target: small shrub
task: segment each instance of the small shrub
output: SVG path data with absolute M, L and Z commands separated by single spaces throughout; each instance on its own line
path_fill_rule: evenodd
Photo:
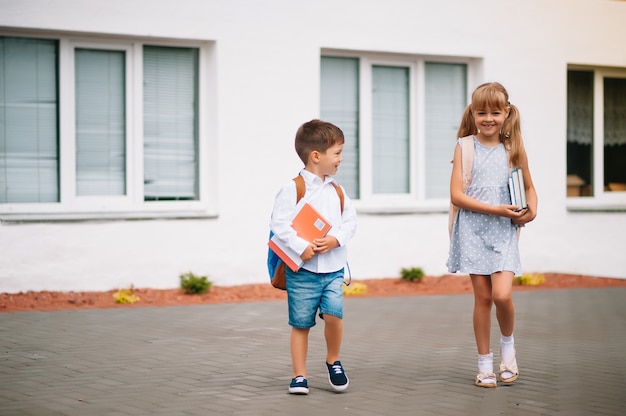
M 411 282 L 415 281 L 420 282 L 421 282 L 424 276 L 424 273 L 422 268 L 418 267 L 414 267 L 410 268 L 402 268 L 401 271 L 401 276 L 402 280 L 405 280 Z
M 180 274 L 181 288 L 185 294 L 205 294 L 210 288 L 212 284 L 206 276 L 197 276 L 191 272 Z
M 524 275 L 515 277 L 513 281 L 515 285 L 520 285 L 535 286 L 543 284 L 546 280 L 542 274 L 522 274 Z
M 139 301 L 140 297 L 133 294 L 133 289 L 132 287 L 128 289 L 122 289 L 118 291 L 112 295 L 114 299 L 116 304 L 133 304 Z

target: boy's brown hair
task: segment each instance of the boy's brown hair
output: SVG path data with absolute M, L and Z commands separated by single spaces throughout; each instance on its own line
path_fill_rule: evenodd
M 317 151 L 323 153 L 336 144 L 343 144 L 345 140 L 344 135 L 341 129 L 333 124 L 318 119 L 314 119 L 301 125 L 296 133 L 295 142 L 295 148 L 298 155 L 306 166 L 310 152 Z

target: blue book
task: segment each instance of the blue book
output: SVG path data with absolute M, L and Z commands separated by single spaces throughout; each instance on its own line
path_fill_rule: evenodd
M 509 179 L 509 187 L 511 198 L 511 204 L 518 206 L 518 211 L 527 208 L 527 204 L 525 187 L 522 170 L 521 168 L 514 168 L 511 172 Z

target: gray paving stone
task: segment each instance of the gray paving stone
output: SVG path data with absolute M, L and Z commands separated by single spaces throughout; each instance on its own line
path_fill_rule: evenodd
M 345 330 L 342 359 L 352 383 L 344 394 L 334 394 L 327 382 L 322 321 L 310 333 L 308 365 L 310 389 L 309 396 L 292 396 L 287 393 L 291 370 L 285 301 L 240 304 L 0 314 L 0 415 L 7 415 L 274 415 L 278 414 L 323 415 L 615 415 L 626 415 L 626 288 L 516 292 L 516 342 L 521 375 L 514 385 L 482 390 L 473 385 L 476 355 L 471 324 L 472 295 L 346 299 Z M 498 360 L 498 333 L 495 312 L 492 321 L 492 347 Z

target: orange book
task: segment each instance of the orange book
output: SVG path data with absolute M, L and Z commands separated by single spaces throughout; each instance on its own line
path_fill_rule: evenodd
M 332 225 L 309 203 L 304 203 L 296 213 L 292 221 L 292 227 L 300 237 L 310 242 L 317 238 L 325 237 Z M 284 244 L 274 235 L 267 244 L 293 272 L 297 272 L 304 262 L 299 254 Z
M 318 238 L 324 237 L 330 229 L 331 227 L 330 223 L 311 205 L 306 202 L 296 214 L 292 222 L 292 227 L 300 237 L 310 242 Z

